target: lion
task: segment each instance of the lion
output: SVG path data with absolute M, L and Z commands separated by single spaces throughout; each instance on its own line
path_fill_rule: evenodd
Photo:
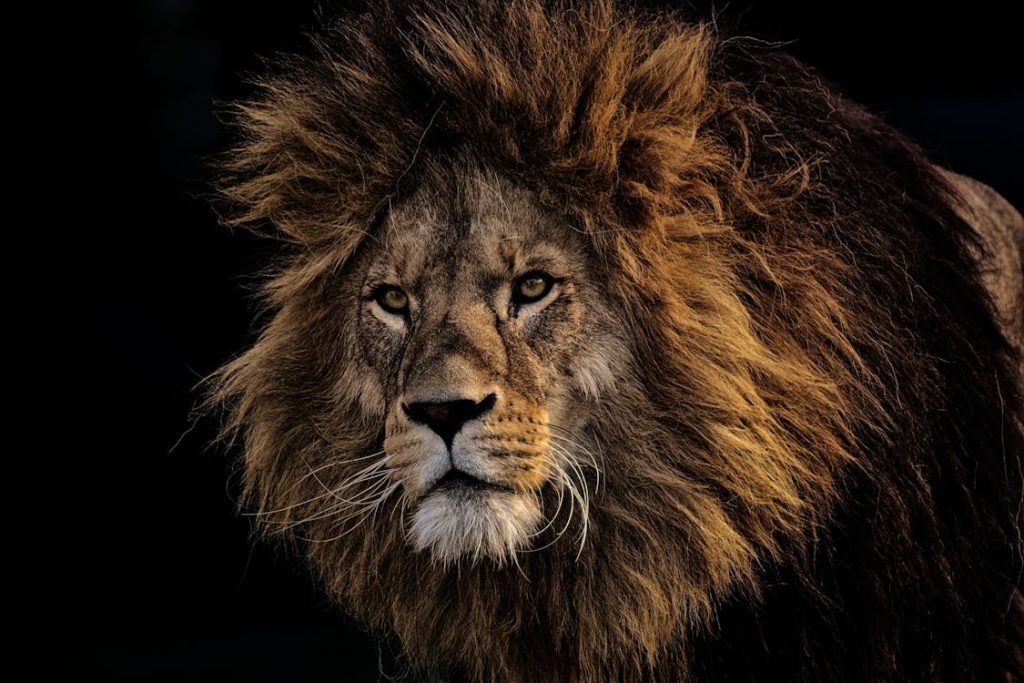
M 217 192 L 224 222 L 271 237 L 278 245 L 262 291 L 265 313 L 255 343 L 211 377 L 209 404 L 224 409 L 224 439 L 240 441 L 243 506 L 261 532 L 304 556 L 333 600 L 381 636 L 396 640 L 413 675 L 452 681 L 925 680 L 1021 680 L 1024 619 L 1021 596 L 1024 423 L 1021 360 L 1024 221 L 994 190 L 933 165 L 916 145 L 775 47 L 724 36 L 713 26 L 676 13 L 651 14 L 607 0 L 569 4 L 532 0 L 386 3 L 328 20 L 313 33 L 310 54 L 280 57 L 255 79 L 255 93 L 231 108 L 236 142 L 218 161 Z

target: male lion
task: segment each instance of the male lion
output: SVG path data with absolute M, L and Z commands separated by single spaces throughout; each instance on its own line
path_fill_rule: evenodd
M 539 0 L 386 3 L 328 24 L 314 36 L 312 56 L 282 58 L 234 114 L 240 140 L 221 162 L 227 223 L 270 232 L 284 243 L 279 265 L 265 286 L 268 320 L 254 346 L 216 374 L 211 401 L 227 407 L 226 433 L 244 440 L 244 499 L 265 532 L 290 541 L 346 610 L 399 642 L 411 667 L 423 675 L 467 681 L 896 680 L 1020 680 L 1022 666 L 1022 398 L 1019 344 L 1024 306 L 1021 217 L 990 189 L 935 168 L 908 139 L 830 89 L 814 72 L 778 51 L 719 36 L 676 15 L 649 16 L 602 0 L 571 7 Z

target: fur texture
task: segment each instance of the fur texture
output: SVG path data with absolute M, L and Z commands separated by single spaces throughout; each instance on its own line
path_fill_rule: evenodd
M 286 244 L 265 291 L 269 317 L 255 345 L 215 375 L 211 403 L 227 407 L 226 436 L 243 436 L 245 500 L 266 530 L 305 552 L 332 596 L 383 634 L 395 635 L 414 669 L 473 681 L 878 680 L 994 680 L 1021 675 L 1022 406 L 1020 360 L 1000 329 L 971 255 L 979 248 L 953 185 L 904 137 L 831 90 L 815 73 L 783 54 L 727 39 L 678 15 L 643 16 L 603 0 L 571 6 L 534 0 L 390 3 L 327 25 L 314 36 L 312 56 L 279 58 L 273 73 L 258 78 L 259 95 L 234 109 L 239 142 L 221 161 L 226 222 L 271 234 Z M 403 397 L 450 383 L 499 398 L 477 437 L 518 444 L 512 458 L 488 460 L 475 475 L 503 482 L 512 490 L 486 499 L 497 511 L 478 523 L 457 518 L 460 501 L 449 497 L 412 509 L 441 472 L 425 465 L 426 453 L 445 452 L 418 432 L 415 450 L 401 448 Z M 546 244 L 572 284 L 529 323 L 496 317 L 473 302 L 488 249 L 510 239 L 532 253 Z M 423 276 L 406 321 L 380 315 L 365 289 L 374 277 L 406 277 Z M 579 506 L 571 515 L 559 501 L 567 495 Z

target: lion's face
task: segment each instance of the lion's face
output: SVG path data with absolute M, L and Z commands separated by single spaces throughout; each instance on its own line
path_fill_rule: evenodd
M 382 461 L 392 480 L 399 484 L 409 514 L 408 537 L 414 548 L 447 563 L 463 558 L 505 560 L 530 545 L 548 514 L 542 502 L 545 488 L 581 507 L 586 506 L 588 481 L 582 470 L 593 467 L 593 454 L 575 437 L 588 421 L 588 405 L 616 382 L 613 367 L 624 355 L 614 332 L 619 326 L 595 276 L 597 270 L 581 233 L 538 205 L 528 192 L 475 174 L 455 192 L 426 187 L 386 216 L 378 237 L 369 241 L 363 264 L 350 275 L 359 280 L 358 300 L 351 303 L 358 312 L 359 370 L 369 388 L 362 403 L 366 420 L 383 420 Z

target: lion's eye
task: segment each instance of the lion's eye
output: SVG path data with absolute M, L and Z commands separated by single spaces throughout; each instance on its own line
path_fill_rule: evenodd
M 402 314 L 406 312 L 408 308 L 408 295 L 401 289 L 394 286 L 384 286 L 377 291 L 374 297 L 379 306 L 389 313 L 398 314 Z
M 527 274 L 518 279 L 513 289 L 513 298 L 517 304 L 523 304 L 535 302 L 544 298 L 550 291 L 554 283 L 554 279 L 549 274 L 542 272 L 536 271 Z

